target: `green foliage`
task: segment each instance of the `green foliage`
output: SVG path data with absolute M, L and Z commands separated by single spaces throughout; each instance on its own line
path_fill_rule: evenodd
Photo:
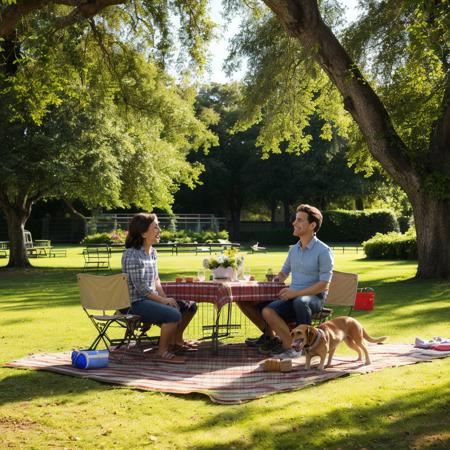
M 450 200 L 450 177 L 441 172 L 434 172 L 425 177 L 424 184 L 424 190 L 430 195 L 436 198 L 443 200 Z
M 233 130 L 243 130 L 256 123 L 262 123 L 256 144 L 262 148 L 267 157 L 268 152 L 279 153 L 281 149 L 297 154 L 303 153 L 310 148 L 311 136 L 307 129 L 312 116 L 316 116 L 323 120 L 320 135 L 322 139 L 331 140 L 333 128 L 342 136 L 346 136 L 351 120 L 349 116 L 344 110 L 338 93 L 328 78 L 310 58 L 306 56 L 296 39 L 286 34 L 277 20 L 266 13 L 261 15 L 250 17 L 244 22 L 239 35 L 235 38 L 231 56 L 232 61 L 240 55 L 245 55 L 250 61 L 246 82 L 245 102 L 242 108 L 240 120 Z
M 323 211 L 324 220 L 321 228 L 318 233 L 318 238 L 325 242 L 333 243 L 336 242 L 349 242 L 353 243 L 365 241 L 378 233 L 398 232 L 399 226 L 394 213 L 388 210 L 374 210 L 356 211 L 337 210 L 333 211 Z M 247 242 L 259 242 L 263 245 L 283 245 L 295 243 L 298 239 L 292 236 L 292 227 L 288 228 L 265 230 L 257 230 L 253 232 L 240 232 L 240 240 Z
M 208 148 L 216 139 L 202 122 L 196 118 L 193 108 L 194 92 L 190 86 L 177 86 L 153 61 L 148 61 L 130 45 L 122 44 L 119 48 L 113 34 L 90 34 L 82 26 L 59 31 L 56 35 L 42 40 L 31 40 L 23 51 L 23 57 L 15 77 L 0 76 L 0 100 L 3 106 L 0 112 L 0 135 L 2 163 L 0 170 L 2 183 L 1 188 L 12 201 L 18 195 L 25 195 L 29 198 L 56 197 L 81 200 L 89 207 L 121 207 L 133 204 L 146 209 L 160 208 L 170 210 L 174 193 L 182 182 L 192 187 L 196 182 L 202 169 L 201 164 L 189 164 L 185 159 L 189 150 L 201 147 Z M 97 39 L 102 39 L 102 47 L 98 47 Z
M 109 244 L 107 245 L 116 244 L 121 244 L 125 243 L 127 232 L 121 229 L 117 229 L 110 232 L 97 233 L 91 234 L 82 239 L 81 244 Z
M 199 243 L 217 243 L 219 239 L 223 239 L 228 240 L 229 236 L 226 230 L 217 231 L 207 230 L 197 232 L 189 230 L 180 230 L 176 231 L 166 230 L 161 230 L 161 242 L 192 243 L 196 242 Z
M 236 218 L 242 218 L 242 212 L 252 208 L 260 212 L 262 207 L 269 218 L 281 203 L 288 211 L 307 199 L 309 203 L 324 206 L 336 201 L 340 207 L 353 207 L 355 198 L 363 198 L 369 202 L 381 196 L 385 202 L 384 187 L 387 183 L 377 170 L 370 178 L 356 173 L 347 165 L 346 158 L 347 146 L 335 133 L 331 142 L 320 138 L 323 120 L 314 115 L 307 130 L 311 137 L 310 151 L 300 155 L 285 152 L 274 154 L 265 159 L 263 151 L 255 147 L 255 141 L 262 124 L 255 125 L 245 132 L 231 132 L 240 114 L 243 87 L 237 84 L 223 85 L 212 84 L 201 89 L 197 101 L 197 109 L 201 111 L 210 110 L 221 119 L 212 128 L 219 138 L 219 145 L 211 149 L 207 154 L 197 152 L 190 154 L 190 160 L 199 162 L 206 168 L 200 179 L 201 183 L 193 190 L 183 189 L 176 195 L 176 204 L 186 212 L 199 212 L 199 207 L 205 212 L 211 212 Z
M 325 211 L 323 214 L 324 218 L 322 226 L 318 234 L 319 238 L 327 242 L 361 242 L 366 240 L 378 233 L 385 233 L 393 231 L 399 232 L 399 226 L 395 214 L 389 210 L 377 210 L 351 211 L 337 210 L 335 211 Z
M 362 243 L 365 252 L 368 259 L 417 259 L 417 245 L 415 232 L 412 230 L 404 234 L 393 232 L 385 234 L 378 233 L 370 239 Z
M 366 69 L 368 76 L 384 103 L 399 135 L 407 146 L 410 158 L 416 165 L 425 169 L 429 152 L 429 143 L 433 127 L 446 105 L 442 102 L 448 71 L 448 49 L 450 22 L 450 15 L 447 2 L 425 2 L 416 0 L 408 2 L 389 1 L 368 2 L 361 18 L 346 31 L 344 41 L 346 47 L 360 65 Z M 433 197 L 436 192 L 429 192 Z

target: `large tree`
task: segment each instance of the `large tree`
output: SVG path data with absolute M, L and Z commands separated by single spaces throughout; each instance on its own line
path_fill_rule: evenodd
M 324 135 L 331 135 L 331 128 L 345 129 L 345 115 L 339 113 L 338 92 L 346 110 L 357 124 L 370 153 L 399 186 L 403 188 L 412 204 L 416 226 L 419 258 L 417 276 L 450 278 L 450 85 L 448 35 L 450 27 L 448 0 L 370 0 L 360 1 L 366 13 L 348 36 L 346 48 L 332 31 L 336 16 L 328 1 L 322 0 L 320 10 L 317 0 L 263 0 L 277 18 L 275 23 L 251 1 L 242 3 L 251 4 L 260 22 L 272 29 L 281 24 L 288 38 L 283 39 L 269 32 L 251 48 L 240 49 L 256 57 L 249 65 L 259 88 L 253 91 L 253 105 L 259 101 L 260 107 L 252 110 L 247 119 L 247 126 L 266 114 L 273 120 L 266 120 L 267 127 L 262 131 L 259 142 L 270 150 L 277 149 L 281 141 L 289 141 L 291 149 L 308 146 L 304 130 L 312 113 L 316 112 L 325 119 Z M 189 42 L 192 54 L 199 54 L 201 45 L 210 30 L 205 15 L 206 0 L 146 1 L 95 0 L 89 1 L 3 0 L 0 12 L 0 27 L 2 70 L 14 72 L 21 45 L 21 26 L 34 22 L 25 20 L 38 11 L 52 11 L 52 20 L 42 21 L 50 30 L 81 22 L 104 12 L 107 6 L 123 4 L 115 7 L 120 17 L 130 17 L 128 30 L 150 31 L 150 38 L 163 55 L 167 54 L 167 38 L 170 34 L 170 7 L 179 12 L 182 26 L 181 41 Z M 359 42 L 364 52 L 352 52 L 352 42 Z M 272 87 L 272 97 L 263 96 Z M 357 65 L 366 63 L 364 73 Z M 375 72 L 382 66 L 384 73 Z M 331 81 L 327 86 L 324 75 Z
M 193 186 L 202 166 L 188 163 L 185 158 L 191 149 L 209 145 L 214 138 L 203 122 L 196 118 L 194 109 L 195 91 L 188 86 L 178 85 L 167 75 L 155 61 L 149 61 L 129 43 L 117 40 L 113 31 L 102 29 L 101 25 L 85 22 L 39 40 L 29 37 L 20 44 L 21 53 L 13 70 L 0 72 L 0 153 L 2 161 L 0 168 L 0 205 L 6 218 L 11 249 L 9 267 L 29 267 L 23 240 L 23 230 L 34 203 L 42 198 L 63 198 L 69 202 L 76 199 L 81 200 L 87 207 L 120 207 L 134 205 L 148 209 L 155 207 L 169 209 L 179 185 L 183 183 Z
M 335 127 L 345 134 L 349 125 L 342 122 L 346 115 L 337 111 L 342 104 L 355 122 L 371 155 L 406 193 L 412 205 L 417 234 L 418 256 L 417 278 L 437 277 L 450 279 L 450 100 L 449 41 L 450 19 L 447 1 L 422 1 L 374 0 L 360 1 L 365 14 L 339 40 L 331 29 L 336 26 L 337 11 L 332 2 L 309 0 L 263 0 L 274 15 L 260 9 L 245 25 L 234 51 L 247 54 L 250 59 L 248 78 L 248 112 L 242 123 L 243 128 L 264 117 L 267 126 L 263 129 L 259 143 L 269 151 L 277 151 L 284 141 L 289 141 L 292 150 L 309 146 L 305 129 L 312 111 L 325 119 L 324 133 Z M 369 159 L 360 152 L 351 158 L 367 163 Z M 322 74 L 331 82 L 328 92 Z M 340 94 L 341 99 L 337 99 L 332 90 Z

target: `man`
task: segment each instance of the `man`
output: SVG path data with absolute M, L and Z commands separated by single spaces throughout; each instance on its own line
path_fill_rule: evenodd
M 293 235 L 299 238 L 298 243 L 291 247 L 285 262 L 276 279 L 283 282 L 292 273 L 292 280 L 290 286 L 281 290 L 279 294 L 280 299 L 272 302 L 263 308 L 262 315 L 268 326 L 281 339 L 281 345 L 276 345 L 273 340 L 268 347 L 272 347 L 272 353 L 282 353 L 278 356 L 283 359 L 299 356 L 291 347 L 292 341 L 287 323 L 292 322 L 299 324 L 311 324 L 312 314 L 320 311 L 324 304 L 329 284 L 331 280 L 333 267 L 333 257 L 331 249 L 316 237 L 323 220 L 321 212 L 315 207 L 305 204 L 298 206 L 293 224 Z

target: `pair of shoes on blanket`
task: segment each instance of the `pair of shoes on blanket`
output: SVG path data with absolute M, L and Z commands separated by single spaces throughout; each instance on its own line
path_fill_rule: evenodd
M 430 341 L 426 341 L 418 337 L 416 337 L 415 342 L 415 347 L 418 348 L 436 350 L 445 351 L 449 351 L 450 349 L 450 339 L 439 337 L 433 337 Z
M 173 364 L 183 364 L 186 362 L 186 358 L 181 356 L 176 355 L 172 352 L 168 351 L 166 351 L 162 354 L 156 354 L 152 359 L 157 362 L 161 362 Z

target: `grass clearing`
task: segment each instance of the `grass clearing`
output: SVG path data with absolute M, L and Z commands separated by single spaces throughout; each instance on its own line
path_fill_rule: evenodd
M 432 362 L 392 369 L 368 375 L 342 378 L 298 391 L 274 395 L 239 406 L 215 405 L 201 395 L 182 396 L 133 390 L 45 372 L 0 368 L 0 431 L 4 448 L 188 448 L 196 449 L 343 448 L 448 448 L 450 444 L 449 380 L 450 358 Z M 83 266 L 82 247 L 69 247 L 67 258 L 33 258 L 34 270 L 0 270 L 0 364 L 35 352 L 68 350 L 88 344 L 94 337 L 93 328 L 80 307 L 75 276 Z M 450 311 L 450 283 L 410 280 L 415 272 L 415 264 L 404 261 L 366 261 L 361 254 L 335 252 L 336 269 L 360 274 L 360 285 L 376 288 L 376 306 L 374 311 L 354 313 L 373 336 L 388 334 L 391 342 L 410 343 L 417 336 L 428 338 L 439 335 L 449 337 Z M 204 256 L 159 254 L 159 264 L 162 280 L 168 280 L 180 276 L 195 275 Z M 278 270 L 285 257 L 285 249 L 246 255 L 246 263 L 259 280 L 268 269 Z M 120 252 L 114 252 L 112 262 L 112 274 L 120 270 Z M 337 352 L 348 353 L 342 345 Z

